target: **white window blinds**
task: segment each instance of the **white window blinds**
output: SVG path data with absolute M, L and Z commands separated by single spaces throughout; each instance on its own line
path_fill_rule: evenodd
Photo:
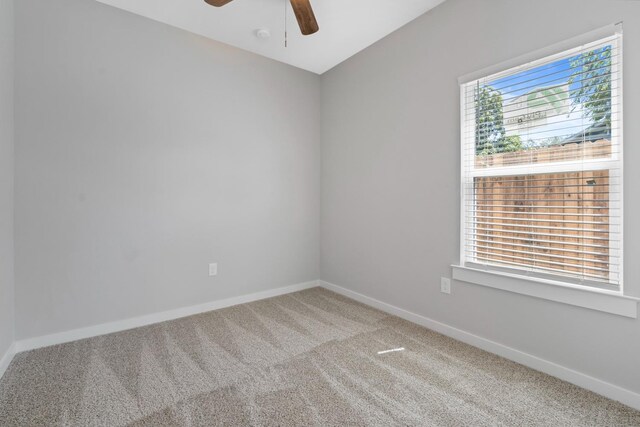
M 464 265 L 491 270 L 496 270 L 621 291 L 622 273 L 622 34 L 615 35 L 505 71 L 462 84 L 462 222 L 461 257 Z

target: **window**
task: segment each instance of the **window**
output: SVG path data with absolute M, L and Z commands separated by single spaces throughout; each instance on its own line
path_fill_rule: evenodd
M 617 33 L 560 53 L 461 84 L 462 159 L 461 266 L 550 280 L 554 283 L 581 285 L 622 292 L 622 35 Z

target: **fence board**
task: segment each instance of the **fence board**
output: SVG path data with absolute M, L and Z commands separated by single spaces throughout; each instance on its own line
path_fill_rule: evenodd
M 519 263 L 526 266 L 557 269 L 568 272 L 592 275 L 607 279 L 609 275 L 609 170 L 497 177 L 475 178 L 476 222 L 476 258 L 480 261 L 496 263 Z M 573 144 L 536 150 L 532 152 L 505 153 L 491 156 L 478 156 L 477 161 L 482 165 L 500 166 L 571 158 L 578 155 L 582 158 L 594 158 L 610 156 L 611 150 L 610 141 L 598 141 L 594 143 Z M 551 233 L 558 236 L 543 237 L 539 233 Z

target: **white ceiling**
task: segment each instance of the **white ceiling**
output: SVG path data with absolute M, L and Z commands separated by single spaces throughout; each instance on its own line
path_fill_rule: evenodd
M 96 0 L 101 2 L 270 58 L 313 72 L 321 74 L 446 0 L 311 0 L 320 29 L 318 33 L 308 36 L 301 35 L 288 0 L 236 0 L 220 8 L 209 6 L 202 0 Z M 257 38 L 254 31 L 260 28 L 270 29 L 271 37 L 265 40 Z M 287 3 L 288 47 L 284 48 L 284 11 Z

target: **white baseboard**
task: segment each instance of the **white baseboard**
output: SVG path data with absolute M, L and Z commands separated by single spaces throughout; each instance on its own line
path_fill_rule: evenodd
M 322 281 L 318 281 L 322 287 L 383 311 L 420 325 L 442 334 L 513 361 L 563 380 L 634 408 L 640 411 L 640 394 L 590 376 L 585 374 L 518 350 L 481 337 L 468 332 L 428 318 L 333 284 Z
M 0 359 L 0 379 L 1 379 L 13 359 L 14 355 L 16 354 L 15 347 L 15 343 L 12 343 L 11 345 L 5 353 Z
M 367 296 L 324 281 L 311 281 L 290 286 L 265 291 L 162 312 L 93 326 L 19 341 L 14 343 L 0 360 L 0 379 L 6 370 L 15 354 L 21 352 L 140 327 L 245 303 L 273 297 L 319 286 L 379 309 L 471 345 L 571 383 L 640 410 L 640 394 L 634 392 L 546 360 L 478 336 L 468 332 L 388 304 Z
M 245 303 L 264 299 L 299 291 L 319 286 L 318 281 L 312 281 L 241 296 L 210 302 L 198 305 L 180 308 L 152 314 L 97 325 L 23 340 L 15 341 L 15 353 L 41 348 L 45 347 L 127 330 L 210 311 Z

